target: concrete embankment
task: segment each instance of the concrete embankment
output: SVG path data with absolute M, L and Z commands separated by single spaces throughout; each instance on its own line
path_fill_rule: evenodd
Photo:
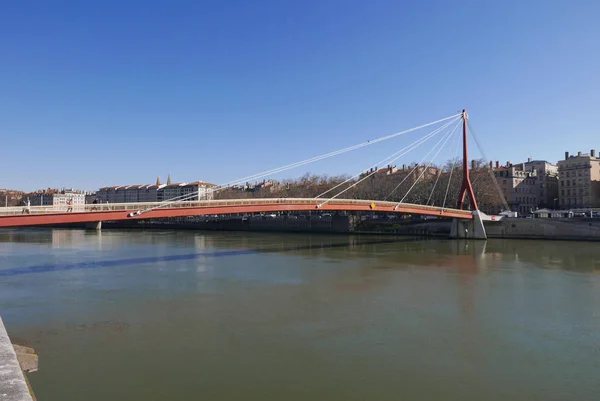
M 25 377 L 13 346 L 1 318 L 0 319 L 0 400 L 5 401 L 33 401 L 28 384 Z
M 521 239 L 569 240 L 592 241 L 600 241 L 600 219 L 570 218 L 572 219 L 505 219 L 499 222 L 485 222 L 485 226 L 488 238 Z
M 280 232 L 385 234 L 440 237 L 449 237 L 451 225 L 451 219 L 435 219 L 423 221 L 415 220 L 360 219 L 355 216 L 334 215 L 324 218 L 313 216 L 306 218 L 256 218 L 244 219 L 240 217 L 215 219 L 184 218 L 155 220 L 139 220 L 112 222 L 103 222 L 102 229 L 119 228 L 152 229 L 183 229 L 229 231 L 257 231 Z M 515 239 L 575 240 L 586 241 L 600 241 L 600 219 L 579 218 L 561 219 L 536 219 L 506 218 L 500 221 L 483 221 L 488 238 Z M 82 228 L 82 224 L 72 226 Z

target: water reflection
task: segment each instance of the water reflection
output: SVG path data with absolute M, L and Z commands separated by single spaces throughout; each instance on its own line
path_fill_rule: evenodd
M 43 368 L 31 377 L 39 399 L 60 401 L 122 399 L 195 399 L 199 393 L 216 400 L 357 400 L 438 399 L 461 400 L 595 400 L 600 390 L 596 372 L 600 342 L 600 276 L 588 273 L 594 264 L 594 244 L 529 241 L 469 241 L 421 240 L 405 237 L 228 233 L 181 231 L 90 231 L 16 230 L 10 242 L 0 242 L 0 312 L 16 338 L 33 345 L 40 354 Z M 39 269 L 45 274 L 28 274 Z

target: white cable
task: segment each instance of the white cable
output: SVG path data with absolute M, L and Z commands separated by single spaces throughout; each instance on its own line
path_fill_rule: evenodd
M 436 147 L 445 137 L 445 140 L 435 154 L 432 159 L 425 168 L 409 189 L 402 199 L 400 201 L 394 208 L 395 211 L 399 205 L 404 201 L 410 192 L 418 182 L 428 170 L 431 165 L 445 145 L 455 130 L 456 126 L 450 133 L 443 137 L 438 142 L 434 147 Z
M 384 165 L 391 162 L 395 156 L 409 148 L 409 152 L 417 146 L 421 144 L 425 141 L 438 134 L 442 130 L 453 123 L 455 121 L 451 121 L 442 126 L 437 128 L 433 131 L 425 135 L 423 138 L 419 139 L 402 149 L 389 156 L 375 164 L 367 168 L 367 172 L 368 171 L 380 165 Z M 353 180 L 361 175 L 363 170 L 361 172 L 351 177 L 331 188 L 320 194 L 315 197 L 319 198 L 324 195 Z M 367 178 L 375 173 L 376 172 L 372 172 L 368 174 Z
M 490 176 L 499 194 L 505 208 L 505 210 L 510 210 L 510 206 L 509 206 L 502 190 L 491 168 L 489 168 Z M 482 147 L 479 142 L 470 122 L 470 119 L 467 119 L 467 124 L 474 140 L 484 160 L 489 161 L 485 154 Z
M 450 116 L 425 124 L 409 129 L 355 145 L 339 150 L 294 163 L 281 167 L 256 174 L 223 184 L 213 188 L 212 193 L 222 190 L 232 185 L 240 183 L 285 171 L 297 167 L 344 153 L 367 146 L 403 135 L 425 127 L 429 126 L 461 116 L 461 113 Z M 141 214 L 151 210 L 167 206 L 174 203 L 184 201 L 195 197 L 200 192 L 196 191 L 194 193 L 183 195 L 165 200 L 158 206 L 149 208 L 139 211 Z
M 431 192 L 426 204 L 427 205 L 429 205 L 429 203 L 432 198 L 436 188 L 439 180 L 442 174 L 441 175 L 442 171 L 441 168 L 439 173 L 440 174 L 438 174 Z M 450 136 L 455 132 L 459 125 L 457 124 L 452 131 L 450 135 Z M 435 201 L 436 200 L 434 200 L 431 205 L 432 206 L 434 205 Z M 460 135 L 459 138 L 460 140 Z
M 453 162 L 452 168 L 451 168 L 446 191 L 444 198 L 442 207 L 442 211 L 444 210 L 447 197 L 448 194 L 451 181 L 453 172 L 455 169 L 456 163 L 458 159 L 458 152 L 459 152 L 461 136 L 459 134 L 458 139 L 456 146 L 455 155 Z
M 425 124 L 389 135 L 364 142 L 342 149 L 301 161 L 277 168 L 269 170 L 256 174 L 235 180 L 219 185 L 219 187 L 225 187 L 247 181 L 278 173 L 289 169 L 297 167 L 327 158 L 331 157 L 380 142 L 394 138 L 441 122 L 449 120 L 462 115 L 462 112 L 430 123 Z
M 408 173 L 384 199 L 385 201 L 389 197 L 407 180 L 418 168 L 423 162 L 439 143 L 439 140 L 438 143 L 433 147 L 424 156 L 419 163 L 417 163 L 413 169 Z M 440 139 L 441 142 L 445 136 L 445 135 Z M 453 123 L 460 119 L 455 120 L 451 122 Z
M 392 162 L 405 155 L 432 137 L 436 135 L 441 131 L 446 128 L 453 123 L 459 118 L 454 120 L 437 129 L 427 136 L 423 138 L 412 146 L 411 148 L 407 150 L 393 158 L 390 162 Z M 323 202 L 317 206 L 319 208 L 330 201 L 338 197 L 338 196 L 352 188 L 376 173 L 375 170 L 358 181 L 346 188 L 332 197 Z M 389 160 L 389 157 L 383 160 Z M 400 151 L 395 153 L 396 154 L 402 151 Z M 356 176 L 352 177 L 355 178 Z

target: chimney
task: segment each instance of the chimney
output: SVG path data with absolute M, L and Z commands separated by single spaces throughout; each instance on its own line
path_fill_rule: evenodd
M 580 152 L 582 151 L 578 151 L 578 152 L 577 156 L 580 157 L 582 153 Z
M 477 161 L 473 160 L 471 162 L 471 168 L 473 171 L 476 167 L 476 162 Z
M 406 170 L 406 164 L 403 164 L 402 169 L 403 171 Z
M 509 161 L 506 162 L 506 167 L 510 167 L 511 165 Z
M 530 159 L 529 157 L 527 162 L 530 163 L 532 161 L 531 157 Z
M 565 152 L 565 160 L 569 158 L 569 152 L 567 152 L 569 151 Z
M 595 150 L 593 149 L 591 149 L 590 153 L 591 157 L 595 157 Z
M 499 162 L 500 161 L 496 161 L 496 168 L 499 168 L 500 167 Z
M 491 161 L 490 160 L 489 165 L 490 169 L 493 169 L 493 162 Z

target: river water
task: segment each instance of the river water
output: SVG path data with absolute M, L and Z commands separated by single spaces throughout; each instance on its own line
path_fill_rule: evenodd
M 600 262 L 597 243 L 492 240 L 484 241 L 419 240 L 405 237 L 349 236 L 242 233 L 206 233 L 187 231 L 101 231 L 33 229 L 0 231 L 0 312 L 14 341 L 34 347 L 40 358 L 40 370 L 29 375 L 39 401 L 174 400 L 461 400 L 598 400 L 600 396 Z

